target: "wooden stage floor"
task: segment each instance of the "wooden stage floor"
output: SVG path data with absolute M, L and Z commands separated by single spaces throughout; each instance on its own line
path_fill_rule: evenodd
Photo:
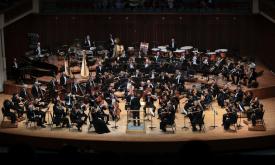
M 56 128 L 52 130 L 49 125 L 47 128 L 25 128 L 25 121 L 20 122 L 18 128 L 0 128 L 0 137 L 4 135 L 12 135 L 35 138 L 51 139 L 67 140 L 73 140 L 89 142 L 142 142 L 181 142 L 194 140 L 209 141 L 225 141 L 224 145 L 227 140 L 237 140 L 249 138 L 255 138 L 275 135 L 275 108 L 274 110 L 275 102 L 275 98 L 271 98 L 260 100 L 264 104 L 264 108 L 266 112 L 264 118 L 266 125 L 266 131 L 248 131 L 248 126 L 242 122 L 245 118 L 242 119 L 241 124 L 244 127 L 240 127 L 236 132 L 232 130 L 225 131 L 221 125 L 222 117 L 226 110 L 219 108 L 216 101 L 213 104 L 213 108 L 217 110 L 218 114 L 216 117 L 216 124 L 218 127 L 214 129 L 210 127 L 213 123 L 213 112 L 210 110 L 205 111 L 205 124 L 206 132 L 192 132 L 189 120 L 190 119 L 186 118 L 186 125 L 190 128 L 186 130 L 182 129 L 184 122 L 184 116 L 180 112 L 176 113 L 176 131 L 174 135 L 169 127 L 167 132 L 162 132 L 159 128 L 159 120 L 155 116 L 153 119 L 153 125 L 157 128 L 149 129 L 150 121 L 146 121 L 146 134 L 139 133 L 141 134 L 126 133 L 126 111 L 123 109 L 125 102 L 121 100 L 120 105 L 122 109 L 121 118 L 117 123 L 118 129 L 110 128 L 114 126 L 114 122 L 110 120 L 110 125 L 108 126 L 111 132 L 107 134 L 96 134 L 92 128 L 90 132 L 87 131 L 87 125 L 83 125 L 82 132 L 78 132 L 75 128 L 70 131 L 66 128 Z M 12 97 L 9 95 L 0 94 L 0 104 L 2 105 L 3 100 Z M 184 98 L 181 101 L 181 107 L 183 107 Z M 2 122 L 2 113 L 0 119 Z M 157 108 L 159 106 L 156 102 Z M 219 144 L 223 146 L 223 143 Z

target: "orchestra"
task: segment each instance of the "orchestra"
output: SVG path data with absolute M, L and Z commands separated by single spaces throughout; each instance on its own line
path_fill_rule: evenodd
M 226 50 L 219 50 L 218 53 L 212 52 L 202 53 L 190 46 L 179 48 L 174 38 L 172 38 L 170 43 L 166 46 L 154 49 L 150 55 L 150 51 L 145 54 L 139 51 L 134 55 L 126 53 L 123 57 L 113 53 L 114 49 L 119 39 L 114 39 L 111 33 L 107 42 L 108 47 L 107 54 L 102 54 L 95 56 L 96 62 L 95 72 L 91 73 L 80 82 L 77 78 L 69 76 L 62 70 L 57 74 L 46 84 L 47 88 L 42 89 L 40 82 L 35 81 L 31 89 L 31 94 L 26 91 L 27 86 L 24 86 L 20 92 L 14 95 L 11 102 L 6 101 L 3 107 L 6 115 L 10 116 L 14 124 L 25 112 L 30 120 L 37 121 L 39 126 L 44 127 L 45 119 L 45 112 L 41 110 L 50 104 L 54 104 L 53 109 L 53 123 L 65 127 L 71 127 L 71 123 L 76 123 L 77 128 L 80 132 L 83 125 L 87 124 L 88 117 L 98 133 L 108 133 L 109 117 L 114 121 L 118 121 L 121 118 L 120 113 L 124 110 L 119 105 L 120 101 L 119 97 L 126 102 L 125 110 L 134 110 L 132 114 L 134 126 L 140 126 L 141 122 L 140 109 L 143 108 L 146 117 L 147 109 L 151 109 L 153 118 L 157 108 L 158 119 L 160 119 L 160 129 L 166 132 L 166 126 L 174 124 L 182 97 L 186 99 L 182 112 L 189 118 L 193 131 L 201 131 L 204 124 L 204 111 L 216 98 L 219 106 L 226 109 L 226 114 L 223 115 L 223 121 L 224 129 L 228 130 L 229 126 L 237 120 L 238 105 L 251 107 L 246 112 L 250 121 L 255 125 L 256 120 L 262 117 L 263 111 L 262 104 L 255 98 L 251 92 L 243 92 L 242 86 L 252 87 L 252 84 L 257 81 L 258 74 L 254 63 L 250 62 L 245 62 L 225 55 Z M 191 82 L 195 74 L 200 74 L 208 79 L 206 84 L 200 83 L 201 87 L 194 85 L 190 88 L 186 88 L 186 82 Z M 218 87 L 216 78 L 209 79 L 209 75 L 221 75 L 227 83 L 223 88 Z M 82 45 L 83 49 L 90 48 L 95 46 L 95 42 L 91 40 L 89 34 Z M 67 54 L 70 58 L 68 68 L 74 59 L 74 54 L 78 51 L 72 52 L 69 49 Z M 230 91 L 228 82 L 238 85 L 235 91 Z M 41 56 L 41 49 L 39 43 L 37 49 L 37 54 Z M 14 69 L 18 68 L 16 60 L 14 64 Z M 158 109 L 156 105 L 157 99 L 160 105 Z M 145 102 L 145 105 L 142 107 L 140 102 Z M 15 113 L 9 111 L 10 109 L 15 109 Z M 163 53 L 165 49 L 168 53 Z M 123 94 L 118 96 L 118 92 Z

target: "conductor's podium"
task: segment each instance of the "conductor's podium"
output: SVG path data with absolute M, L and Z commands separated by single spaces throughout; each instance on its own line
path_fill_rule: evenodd
M 141 134 L 139 133 L 143 134 L 146 133 L 145 120 L 144 114 L 143 110 L 132 110 L 128 109 L 127 112 L 127 120 L 126 133 L 134 133 Z M 135 116 L 139 116 L 139 118 L 138 118 Z M 135 117 L 137 118 L 134 118 Z

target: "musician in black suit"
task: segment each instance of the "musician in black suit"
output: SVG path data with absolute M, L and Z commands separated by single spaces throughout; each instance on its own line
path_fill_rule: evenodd
M 80 89 L 79 88 L 78 84 L 77 83 L 75 79 L 74 82 L 71 87 L 71 92 L 73 95 L 77 95 L 78 94 Z
M 90 35 L 88 35 L 85 37 L 84 44 L 83 46 L 87 49 L 91 48 L 89 47 L 94 47 L 95 45 L 93 41 L 91 40 Z
M 166 126 L 169 125 L 173 125 L 175 121 L 175 113 L 176 111 L 172 104 L 173 103 L 169 101 L 167 104 L 167 106 L 163 108 L 159 115 L 161 120 L 160 125 L 160 129 L 165 132 L 166 132 Z
M 47 126 L 44 125 L 45 119 L 45 112 L 41 111 L 38 107 L 35 107 L 34 103 L 30 102 L 28 106 L 27 107 L 27 116 L 28 120 L 32 121 L 36 121 L 37 122 L 37 126 L 41 126 L 39 127 L 44 128 Z
M 112 35 L 113 34 L 109 34 L 109 38 L 107 42 L 110 54 L 109 56 L 111 57 L 113 54 L 115 43 L 115 41 Z
M 171 51 L 175 51 L 177 48 L 177 46 L 174 38 L 172 38 L 170 43 L 169 44 L 169 50 Z
M 63 106 L 62 106 L 60 101 L 56 101 L 56 102 L 53 107 L 53 111 L 54 115 L 53 119 L 52 119 L 54 124 L 56 124 L 56 126 L 59 126 L 61 123 L 63 128 L 66 124 L 67 127 L 70 127 L 69 120 L 66 116 L 65 110 L 64 110 Z
M 223 116 L 223 122 L 222 124 L 224 128 L 224 130 L 228 130 L 231 124 L 233 124 L 237 122 L 237 111 L 235 105 L 236 104 L 229 103 L 225 103 L 228 104 L 226 109 L 226 113 Z
M 27 85 L 24 85 L 22 89 L 21 89 L 19 93 L 19 97 L 20 97 L 25 101 L 26 100 L 30 100 L 31 99 L 29 93 L 27 91 Z
M 104 74 L 105 70 L 105 69 L 101 63 L 100 62 L 96 68 L 96 74 L 97 76 L 102 75 Z
M 57 93 L 57 82 L 55 78 L 53 78 L 48 84 L 48 89 L 50 98 L 53 99 L 56 97 Z
M 40 84 L 37 80 L 33 85 L 31 91 L 31 93 L 34 98 L 35 99 L 43 97 L 42 96 L 42 90 L 39 85 Z
M 23 117 L 24 109 L 24 107 L 21 101 L 23 100 L 19 97 L 19 94 L 15 93 L 14 95 L 13 93 L 12 100 L 12 106 L 11 108 L 15 110 L 17 112 L 18 116 L 18 118 L 19 118 Z
M 139 111 L 141 106 L 140 102 L 140 98 L 138 97 L 137 97 L 136 93 L 130 93 L 127 98 L 127 102 L 129 102 L 129 106 L 130 110 L 136 110 L 134 111 L 133 112 L 134 126 L 136 126 L 136 123 L 139 127 L 140 125 L 140 113 Z
M 7 100 L 6 99 L 3 103 L 2 112 L 4 116 L 6 116 L 10 117 L 11 121 L 12 124 L 16 124 L 17 118 L 17 117 L 15 113 L 11 111 L 12 103 L 11 101 Z
M 146 116 L 146 108 L 153 108 L 153 112 L 155 113 L 156 106 L 155 108 L 154 101 L 158 100 L 157 99 L 156 96 L 152 95 L 152 93 L 150 92 L 148 92 L 144 99 L 145 103 L 145 105 L 143 109 L 144 109 L 144 113 Z
M 22 77 L 20 73 L 19 66 L 18 62 L 17 64 L 17 60 L 15 57 L 12 64 L 12 71 L 13 75 L 12 73 L 14 80 L 17 82 L 15 83 L 20 83 L 22 81 Z
M 60 85 L 65 89 L 67 89 L 68 82 L 69 78 L 64 74 L 66 73 L 62 73 L 60 77 Z
M 72 109 L 73 105 L 73 100 L 74 102 L 73 97 L 71 94 L 72 93 L 68 93 L 65 97 L 64 99 L 65 103 L 65 106 L 67 109 L 68 112 L 68 109 Z
M 192 127 L 192 131 L 197 131 L 197 128 L 196 126 L 198 123 L 199 127 L 199 131 L 201 131 L 202 125 L 204 121 L 203 120 L 203 107 L 200 106 L 198 102 L 199 101 L 195 101 L 193 106 L 192 107 L 188 109 L 188 114 L 187 116 L 189 117 Z
M 242 102 L 244 94 L 242 90 L 240 85 L 238 86 L 237 87 L 237 88 L 234 93 L 235 93 L 233 97 L 233 101 L 236 102 Z

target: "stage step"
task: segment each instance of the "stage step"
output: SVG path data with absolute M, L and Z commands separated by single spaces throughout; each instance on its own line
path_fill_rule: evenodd
M 255 126 L 249 125 L 248 130 L 251 131 L 266 131 L 266 129 L 265 125 L 260 124 Z

